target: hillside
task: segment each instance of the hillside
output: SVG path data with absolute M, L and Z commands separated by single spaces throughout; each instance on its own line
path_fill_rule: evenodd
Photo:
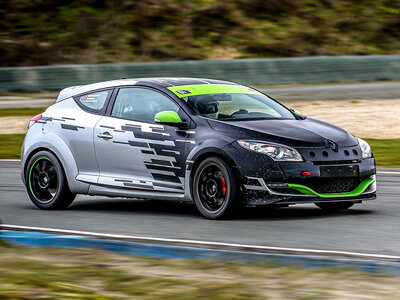
M 72 1 L 22 0 L 16 1 L 0 0 L 0 66 L 65 64 L 76 63 L 96 63 L 206 59 L 261 57 L 275 57 L 333 55 L 396 54 L 400 53 L 400 1 L 382 0 L 368 1 L 325 0 L 321 1 L 311 0 L 227 0 L 223 1 L 211 0 L 184 1 L 180 0 L 118 0 L 114 1 L 98 0 Z

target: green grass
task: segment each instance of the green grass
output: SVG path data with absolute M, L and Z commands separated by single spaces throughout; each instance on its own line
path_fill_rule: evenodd
M 46 107 L 38 107 L 36 108 L 18 108 L 4 109 L 0 109 L 0 117 L 15 116 L 32 116 L 32 117 L 45 111 L 46 109 Z
M 377 164 L 377 166 L 388 167 L 393 167 L 395 166 L 400 167 L 400 140 L 380 139 L 364 139 L 369 143 L 372 148 Z
M 253 263 L 181 259 L 167 259 L 119 254 L 96 250 L 27 247 L 6 245 L 0 246 L 0 299 L 208 299 L 316 299 L 363 298 L 368 296 L 374 299 L 394 299 L 399 296 L 398 285 L 399 276 L 362 273 L 347 268 L 325 269 L 305 269 L 297 267 L 281 266 L 266 262 Z
M 371 146 L 378 166 L 387 167 L 400 167 L 400 140 L 380 139 L 365 139 Z M 0 158 L 20 158 L 20 153 L 21 147 L 25 134 L 0 134 Z
M 0 158 L 5 159 L 5 158 L 10 159 L 20 158 L 21 148 L 25 134 L 0 134 Z

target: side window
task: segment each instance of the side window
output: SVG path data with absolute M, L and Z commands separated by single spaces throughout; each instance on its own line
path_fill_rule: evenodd
M 173 111 L 178 112 L 179 108 L 172 100 L 158 92 L 149 89 L 141 88 L 121 88 L 118 93 L 112 111 L 111 116 L 136 121 L 154 123 L 154 118 L 157 113 L 163 111 Z
M 76 99 L 82 106 L 87 108 L 93 111 L 101 111 L 104 107 L 107 99 L 111 91 L 100 91 L 98 92 L 92 92 L 81 96 Z

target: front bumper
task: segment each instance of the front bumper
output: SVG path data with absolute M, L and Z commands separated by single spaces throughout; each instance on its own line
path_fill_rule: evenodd
M 285 182 L 275 183 L 266 182 L 263 178 L 249 177 L 249 182 L 253 183 L 252 185 L 246 184 L 243 186 L 245 190 L 244 198 L 247 205 L 260 205 L 277 204 L 286 205 L 306 203 L 331 202 L 337 202 L 350 201 L 355 203 L 367 200 L 372 200 L 376 199 L 376 175 L 371 175 L 370 177 L 362 181 L 353 191 L 333 193 L 319 193 L 304 185 L 296 184 L 292 184 Z
M 260 198 L 261 197 L 247 197 L 245 203 L 245 204 L 249 206 L 264 205 L 291 205 L 300 204 L 321 203 L 346 202 L 361 203 L 362 201 L 375 200 L 376 198 L 376 193 L 369 194 L 363 195 L 359 197 L 345 198 L 331 198 L 327 199 L 314 197 L 288 197 L 276 196 Z
M 326 148 L 320 148 L 298 149 L 305 160 L 297 162 L 275 162 L 267 155 L 251 152 L 238 146 L 235 147 L 239 155 L 235 161 L 241 181 L 242 193 L 245 203 L 249 205 L 268 204 L 287 204 L 348 201 L 357 202 L 365 200 L 371 200 L 376 198 L 376 166 L 374 158 L 362 159 L 359 146 L 341 147 L 337 152 Z M 369 182 L 358 187 L 362 182 L 369 179 Z M 329 185 L 335 185 L 339 183 L 337 187 Z M 282 187 L 276 186 L 282 183 Z M 343 185 L 339 184 L 342 180 Z

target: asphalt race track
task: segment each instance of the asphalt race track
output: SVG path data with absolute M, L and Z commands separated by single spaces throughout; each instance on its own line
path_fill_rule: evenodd
M 398 81 L 381 81 L 379 82 L 340 83 L 307 84 L 286 85 L 265 86 L 258 86 L 259 89 L 273 97 L 279 100 L 308 100 L 312 101 L 329 100 L 351 100 L 358 99 L 362 100 L 391 99 L 399 99 L 400 85 Z
M 79 196 L 68 210 L 60 211 L 42 211 L 32 205 L 19 178 L 19 162 L 0 161 L 0 216 L 4 224 L 18 225 L 128 235 L 147 237 L 197 240 L 217 242 L 267 246 L 355 252 L 400 256 L 400 169 L 382 169 L 378 176 L 378 196 L 377 200 L 362 203 L 345 212 L 333 213 L 324 213 L 313 205 L 292 206 L 288 208 L 273 209 L 257 208 L 246 208 L 239 219 L 224 221 L 212 221 L 204 219 L 196 210 L 195 205 L 161 201 L 143 201 L 84 196 Z

